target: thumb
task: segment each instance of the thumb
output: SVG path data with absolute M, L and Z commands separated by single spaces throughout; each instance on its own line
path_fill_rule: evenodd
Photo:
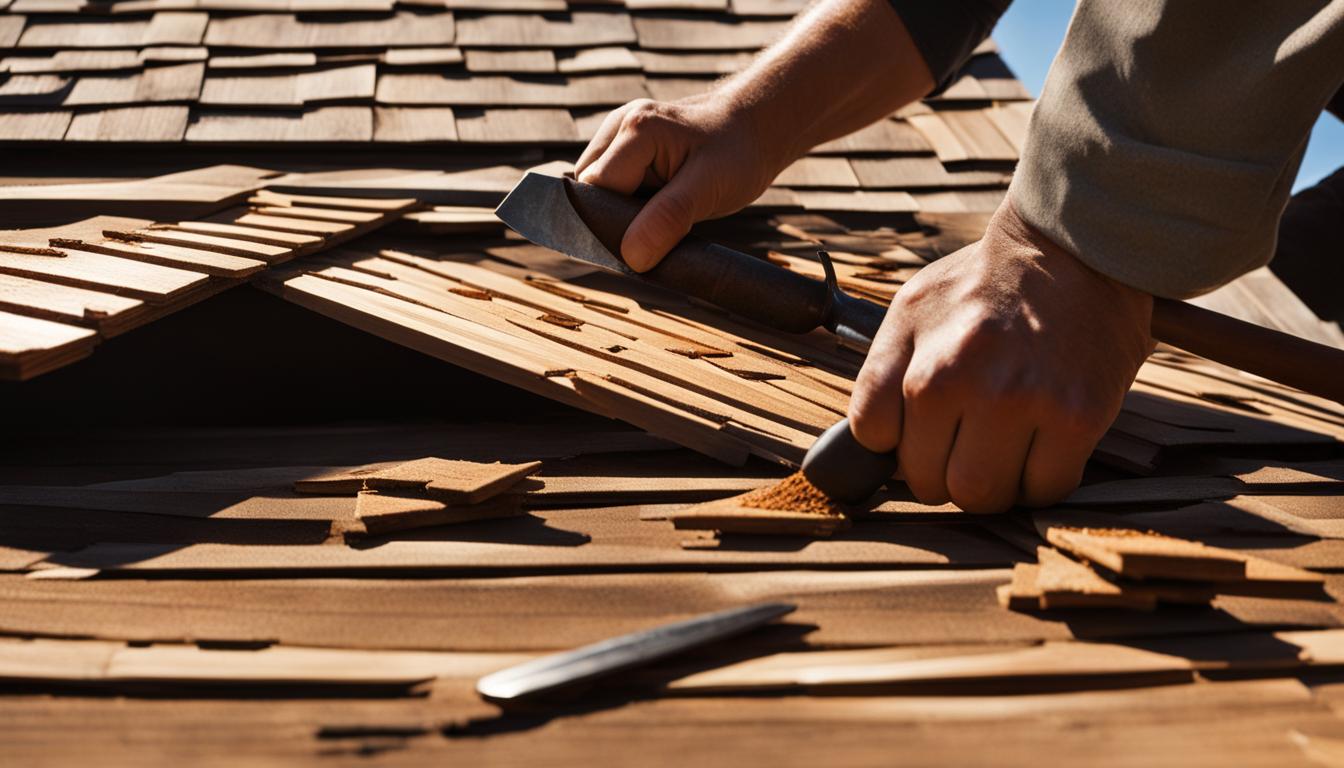
M 705 169 L 703 163 L 692 160 L 682 167 L 644 206 L 632 222 L 622 241 L 622 255 L 627 264 L 637 272 L 645 272 L 657 265 L 676 244 L 688 234 L 693 224 L 707 217 L 712 210 L 711 202 L 713 175 Z
M 874 452 L 885 453 L 896 449 L 900 445 L 903 426 L 903 382 L 913 349 L 913 340 L 895 313 L 889 310 L 856 381 L 848 410 L 851 432 L 860 444 Z

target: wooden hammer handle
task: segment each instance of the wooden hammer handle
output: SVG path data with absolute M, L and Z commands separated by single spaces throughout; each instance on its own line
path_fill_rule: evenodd
M 1344 351 L 1207 310 L 1185 302 L 1156 297 L 1153 307 L 1151 333 L 1155 339 L 1195 354 L 1339 403 L 1344 404 Z

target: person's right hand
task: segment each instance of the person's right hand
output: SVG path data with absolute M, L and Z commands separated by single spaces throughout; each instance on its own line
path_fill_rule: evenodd
M 576 179 L 629 195 L 642 185 L 661 187 L 636 217 L 624 236 L 620 255 L 634 271 L 649 271 L 688 233 L 693 223 L 730 214 L 756 200 L 789 161 L 786 153 L 771 145 L 770 136 L 778 134 L 778 126 L 756 126 L 745 109 L 728 107 L 734 100 L 710 94 L 674 102 L 660 102 L 644 99 L 631 102 L 609 114 L 576 164 Z

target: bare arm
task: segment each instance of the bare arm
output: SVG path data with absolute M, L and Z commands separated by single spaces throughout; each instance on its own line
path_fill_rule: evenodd
M 865 126 L 932 91 L 935 82 L 907 30 L 888 0 L 822 0 L 793 24 L 785 37 L 762 53 L 746 70 L 722 82 L 707 94 L 678 102 L 634 101 L 609 115 L 578 162 L 577 171 L 581 180 L 630 194 L 642 184 L 664 185 L 633 222 L 622 245 L 622 256 L 635 270 L 649 270 L 698 221 L 734 213 L 760 195 L 777 174 L 812 147 Z

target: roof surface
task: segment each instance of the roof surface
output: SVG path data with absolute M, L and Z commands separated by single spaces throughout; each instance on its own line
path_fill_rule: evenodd
M 792 2 L 688 0 L 566 6 L 558 0 L 424 3 L 232 0 L 0 0 L 0 141 L 0 375 L 14 412 L 36 407 L 48 385 L 76 413 L 119 410 L 117 386 L 225 357 L 219 388 L 168 392 L 194 416 L 270 400 L 280 409 L 338 390 L 365 422 L 144 427 L 15 420 L 0 448 L 0 755 L 23 764 L 401 762 L 722 765 L 1149 763 L 1299 766 L 1339 756 L 1344 572 L 1344 407 L 1163 347 L 1146 364 L 1076 494 L 1059 507 L 986 518 L 917 503 L 895 482 L 869 511 L 816 522 L 774 510 L 697 507 L 783 478 L 819 432 L 842 416 L 862 355 L 823 333 L 785 335 L 641 283 L 595 271 L 509 233 L 491 211 L 528 167 L 563 172 L 606 109 L 632 98 L 694 94 L 743 65 L 800 6 Z M 819 246 L 830 251 L 846 292 L 886 303 L 921 266 L 976 239 L 1004 193 L 1032 103 L 987 43 L 952 89 L 800 159 L 753 207 L 700 232 L 808 277 L 820 277 Z M 476 678 L 528 658 L 711 611 L 773 599 L 799 606 L 784 622 L 527 712 L 506 712 L 473 693 Z M 408 423 L 378 417 L 336 380 L 297 389 L 285 353 L 392 403 L 426 396 L 372 339 L 488 377 L 444 390 Z M 1333 344 L 1340 339 L 1266 272 L 1206 299 L 1218 309 Z M 479 462 L 542 463 L 485 490 L 426 457 Z M 302 325 L 277 310 L 257 321 L 191 313 L 263 310 L 267 304 L 328 325 Z

